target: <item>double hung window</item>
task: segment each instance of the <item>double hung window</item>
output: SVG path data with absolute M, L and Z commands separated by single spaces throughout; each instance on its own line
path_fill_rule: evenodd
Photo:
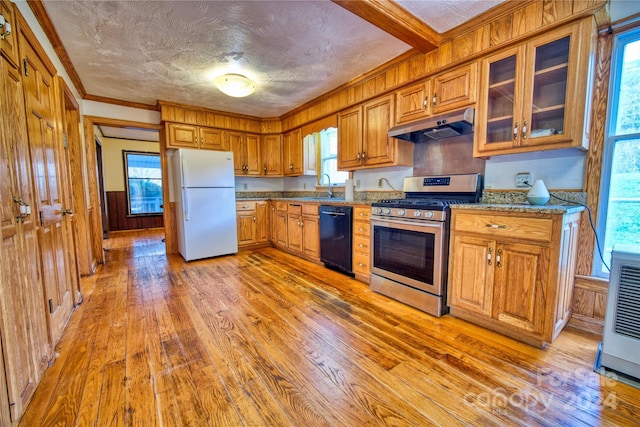
M 162 212 L 162 180 L 159 154 L 124 151 L 125 179 L 128 204 L 128 215 L 144 215 L 157 214 Z

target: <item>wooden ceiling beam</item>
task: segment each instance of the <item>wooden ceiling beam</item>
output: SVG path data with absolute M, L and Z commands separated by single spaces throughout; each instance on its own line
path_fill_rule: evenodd
M 374 25 L 384 31 L 424 53 L 434 50 L 439 47 L 441 39 L 441 35 L 425 23 L 409 12 L 394 1 L 384 0 L 331 0 L 336 4 Z

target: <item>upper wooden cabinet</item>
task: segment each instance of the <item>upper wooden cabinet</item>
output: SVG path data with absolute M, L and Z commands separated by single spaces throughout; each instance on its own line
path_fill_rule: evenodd
M 437 75 L 433 78 L 431 106 L 431 110 L 432 114 L 438 114 L 455 109 L 464 107 L 476 102 L 477 88 L 477 64 L 474 62 L 469 64 L 441 74 Z
M 396 121 L 398 124 L 408 122 L 426 117 L 431 114 L 431 93 L 432 79 L 427 80 L 399 90 L 396 94 Z
M 283 144 L 282 135 L 278 134 L 271 135 L 262 135 L 261 140 L 261 145 L 263 165 L 263 175 L 268 176 L 282 176 L 283 174 L 282 162 L 283 148 Z
M 0 34 L 5 34 L 4 36 L 0 37 L 0 54 L 8 60 L 14 67 L 18 67 L 18 53 L 17 38 L 18 30 L 14 12 L 13 5 L 7 0 L 0 0 L 0 12 L 6 23 L 0 30 Z M 9 34 L 6 34 L 7 23 L 11 30 Z
M 240 176 L 253 176 L 262 175 L 262 169 L 260 158 L 260 135 L 248 134 L 240 132 L 228 132 L 228 137 L 231 148 L 234 154 L 234 167 L 235 175 Z
M 480 92 L 476 119 L 474 156 L 483 156 L 551 149 L 588 146 L 588 136 L 585 132 L 585 112 L 590 94 L 589 70 L 591 66 L 590 50 L 595 32 L 592 19 L 588 18 L 577 23 L 551 31 L 530 41 L 514 46 L 482 59 L 480 63 Z
M 362 106 L 356 106 L 340 112 L 338 116 L 338 169 L 345 170 L 357 169 L 362 166 L 361 156 L 362 148 Z
M 470 105 L 476 102 L 477 94 L 477 65 L 475 62 L 440 74 L 421 82 L 399 90 L 396 94 L 396 123 L 404 123 Z
M 184 148 L 205 149 L 223 151 L 229 151 L 228 137 L 224 130 L 220 129 L 204 127 L 175 123 L 166 123 L 167 145 L 168 148 Z
M 286 176 L 298 176 L 304 174 L 304 167 L 302 130 L 299 128 L 283 134 L 283 174 Z
M 211 150 L 226 151 L 229 149 L 227 138 L 225 131 L 219 129 L 213 128 L 199 127 L 199 133 L 200 143 L 199 148 Z
M 303 138 L 303 165 L 304 175 L 318 175 L 318 167 L 317 158 L 319 155 L 321 141 L 320 140 L 320 134 L 316 132 L 312 134 L 306 135 Z
M 404 165 L 413 166 L 413 143 L 388 137 L 388 130 L 394 125 L 395 107 L 394 100 L 395 96 L 391 94 L 370 101 L 360 106 L 348 109 L 341 112 L 338 117 L 338 170 L 350 170 L 370 167 L 393 166 Z

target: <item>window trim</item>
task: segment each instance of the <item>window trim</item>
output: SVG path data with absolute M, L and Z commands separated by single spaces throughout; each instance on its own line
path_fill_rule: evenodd
M 600 251 L 597 246 L 599 240 L 602 245 L 602 254 L 606 253 L 605 240 L 611 180 L 612 176 L 611 171 L 614 149 L 617 143 L 624 140 L 640 138 L 640 133 L 615 135 L 619 103 L 616 95 L 620 92 L 620 87 L 622 75 L 622 62 L 624 55 L 624 47 L 628 44 L 640 40 L 640 26 L 614 36 L 611 58 L 611 72 L 609 88 L 607 112 L 605 125 L 606 133 L 603 150 L 600 191 L 598 206 L 598 221 L 596 229 L 597 238 L 594 245 L 593 251 L 592 276 L 608 279 L 610 274 L 604 271 L 605 267 L 600 256 Z
M 125 191 L 127 208 L 126 217 L 147 217 L 160 216 L 164 215 L 163 209 L 159 212 L 149 213 L 151 212 L 143 213 L 131 213 L 131 207 L 130 192 L 128 168 L 128 154 L 139 155 L 145 155 L 158 157 L 160 160 L 160 169 L 162 172 L 162 163 L 161 154 L 158 152 L 154 152 L 131 150 L 122 150 L 124 171 Z M 162 176 L 159 180 L 162 186 Z M 134 179 L 139 179 L 137 178 L 131 178 Z
M 333 128 L 337 139 L 338 137 L 338 126 L 329 126 L 311 134 L 313 135 L 317 134 L 316 154 L 317 164 L 317 171 L 316 190 L 328 189 L 329 186 L 325 183 L 323 183 L 323 176 L 326 172 L 323 171 L 323 165 L 325 158 L 322 157 L 322 133 Z M 331 190 L 340 189 L 344 189 L 347 179 L 349 179 L 348 171 L 342 171 L 336 168 L 336 172 L 343 172 L 347 174 L 344 181 L 338 182 L 331 182 Z M 336 152 L 335 158 L 337 167 L 339 157 L 339 153 Z M 325 159 L 333 159 L 334 157 L 328 157 Z

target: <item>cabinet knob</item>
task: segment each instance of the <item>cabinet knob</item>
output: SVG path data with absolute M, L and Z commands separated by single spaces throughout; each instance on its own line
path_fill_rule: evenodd
M 437 102 L 437 93 L 434 93 L 432 100 L 433 106 L 436 106 Z
M 513 130 L 513 139 L 516 140 L 518 139 L 518 122 L 516 122 L 514 127 Z
M 426 111 L 428 108 L 428 96 L 426 96 L 423 101 L 423 109 Z
M 366 153 L 363 151 L 361 156 L 363 160 L 366 158 Z
M 358 262 L 360 263 L 357 264 L 361 267 L 366 267 L 367 265 L 363 263 Z
M 498 249 L 497 251 L 496 260 L 496 265 L 497 267 L 501 267 L 501 261 L 502 249 Z
M 527 138 L 527 122 L 526 119 L 523 123 L 522 130 L 521 129 L 522 134 L 522 138 L 525 139 Z
M 492 253 L 493 249 L 494 248 L 490 247 L 488 249 L 487 259 L 487 263 L 488 265 L 492 265 Z

